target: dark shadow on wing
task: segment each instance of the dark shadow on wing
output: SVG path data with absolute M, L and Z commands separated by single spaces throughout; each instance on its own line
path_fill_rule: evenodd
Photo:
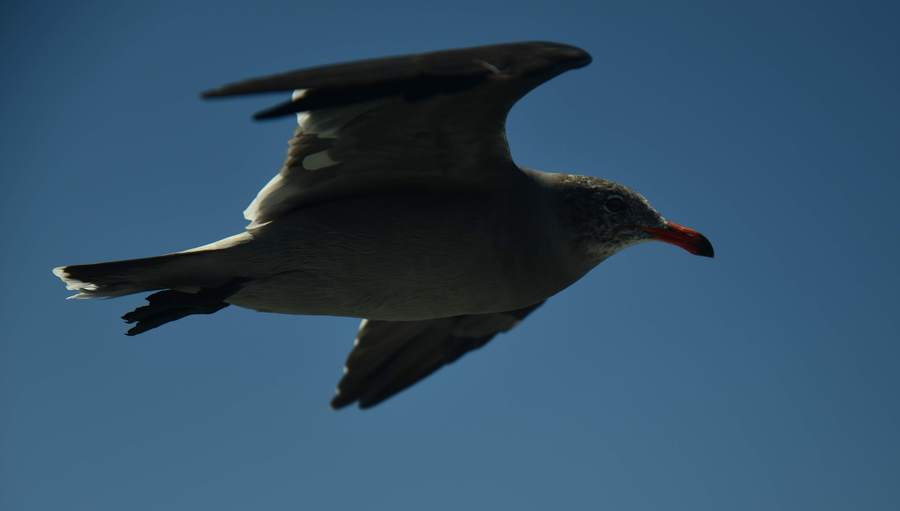
M 291 100 L 258 113 L 256 118 L 272 118 L 303 112 L 289 146 L 289 155 L 277 176 L 262 190 L 244 213 L 252 228 L 261 225 L 306 204 L 338 199 L 345 196 L 405 189 L 479 189 L 505 187 L 511 179 L 517 179 L 518 169 L 511 157 L 505 131 L 506 116 L 514 104 L 530 90 L 564 71 L 589 64 L 590 56 L 581 49 L 556 43 L 530 42 L 486 46 L 359 61 L 305 69 L 230 84 L 204 93 L 208 98 L 261 93 L 293 91 Z
M 391 321 L 366 321 L 361 328 L 354 348 L 347 359 L 344 376 L 338 384 L 338 393 L 331 402 L 332 407 L 341 408 L 356 402 L 364 409 L 374 406 L 425 378 L 440 368 L 457 360 L 466 353 L 484 346 L 498 334 L 509 330 L 540 305 L 539 303 L 522 309 L 494 314 L 470 315 L 424 321 L 401 322 Z
M 508 109 L 517 100 L 534 87 L 564 71 L 585 66 L 591 62 L 590 54 L 576 47 L 551 42 L 525 42 L 476 47 L 358 61 L 297 70 L 234 83 L 204 92 L 202 97 L 211 98 L 261 93 L 307 90 L 303 96 L 255 114 L 257 119 L 273 118 L 300 112 L 331 108 L 391 96 L 402 96 L 411 100 L 419 100 L 439 94 L 449 94 L 472 88 L 491 80 L 509 85 Z

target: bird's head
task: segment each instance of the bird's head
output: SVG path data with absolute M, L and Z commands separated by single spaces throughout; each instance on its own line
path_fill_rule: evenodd
M 707 238 L 695 230 L 665 219 L 642 195 L 618 183 L 593 177 L 566 175 L 563 179 L 568 214 L 575 217 L 570 219 L 569 224 L 578 226 L 575 236 L 577 242 L 597 263 L 624 248 L 647 240 L 658 240 L 678 246 L 695 255 L 714 257 L 714 249 Z

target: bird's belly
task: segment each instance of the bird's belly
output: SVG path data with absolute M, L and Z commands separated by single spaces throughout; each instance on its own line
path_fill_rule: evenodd
M 227 301 L 240 306 L 271 312 L 349 316 L 394 320 L 414 320 L 516 309 L 539 302 L 569 284 L 574 278 L 554 273 L 558 256 L 538 225 L 510 230 L 509 225 L 515 215 L 504 208 L 486 207 L 484 197 L 444 197 L 419 195 L 348 200 L 302 209 L 259 230 L 253 243 L 243 246 L 258 274 Z

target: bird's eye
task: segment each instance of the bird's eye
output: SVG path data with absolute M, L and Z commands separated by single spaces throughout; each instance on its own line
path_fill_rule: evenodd
M 614 213 L 618 213 L 623 211 L 628 207 L 624 199 L 618 196 L 612 196 L 607 198 L 604 204 L 605 209 L 609 212 Z

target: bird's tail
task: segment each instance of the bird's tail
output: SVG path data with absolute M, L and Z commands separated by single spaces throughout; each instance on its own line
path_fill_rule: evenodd
M 222 283 L 222 276 L 210 275 L 209 266 L 215 258 L 215 251 L 197 251 L 171 254 L 153 257 L 91 264 L 62 266 L 52 269 L 53 273 L 66 284 L 67 289 L 78 292 L 69 298 L 80 299 L 116 297 L 146 291 L 171 288 L 192 291 Z
M 69 298 L 84 299 L 113 297 L 153 290 L 163 290 L 148 296 L 148 305 L 136 309 L 122 317 L 129 323 L 138 323 L 128 331 L 128 335 L 134 335 L 192 314 L 210 314 L 227 306 L 225 299 L 240 288 L 242 280 L 226 271 L 228 264 L 220 250 L 198 250 L 153 257 L 93 264 L 64 266 L 53 269 L 53 273 L 65 283 L 68 289 L 79 292 Z

